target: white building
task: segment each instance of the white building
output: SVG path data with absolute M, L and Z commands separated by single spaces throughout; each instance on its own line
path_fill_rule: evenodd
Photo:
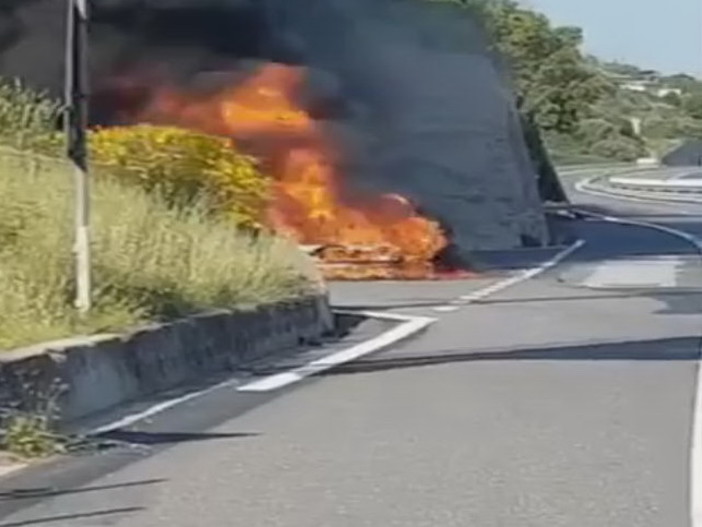
M 682 90 L 678 88 L 673 88 L 665 87 L 663 88 L 659 88 L 655 94 L 659 97 L 664 97 L 670 94 L 673 94 L 678 96 L 682 96 L 683 92 Z

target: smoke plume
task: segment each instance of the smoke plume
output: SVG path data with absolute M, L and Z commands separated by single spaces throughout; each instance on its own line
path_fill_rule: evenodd
M 338 162 L 356 187 L 403 194 L 445 225 L 461 250 L 502 249 L 546 242 L 547 234 L 533 167 L 529 160 L 509 84 L 477 23 L 471 19 L 417 0 L 103 0 L 94 2 L 91 55 L 94 120 L 113 123 L 130 104 L 139 105 L 141 92 L 127 90 L 120 82 L 137 77 L 155 83 L 167 80 L 190 91 L 212 89 L 252 70 L 265 60 L 306 66 L 307 88 L 299 95 L 304 105 L 342 149 Z M 20 76 L 35 85 L 60 94 L 63 63 L 64 2 L 60 0 L 4 0 L 0 12 L 0 76 Z

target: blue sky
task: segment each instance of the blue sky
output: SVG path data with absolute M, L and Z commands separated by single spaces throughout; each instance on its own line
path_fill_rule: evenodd
M 702 0 L 525 0 L 521 3 L 547 14 L 557 25 L 578 25 L 585 30 L 586 51 L 606 60 L 617 60 L 631 63 L 644 68 L 657 69 L 665 73 L 686 72 L 702 76 Z

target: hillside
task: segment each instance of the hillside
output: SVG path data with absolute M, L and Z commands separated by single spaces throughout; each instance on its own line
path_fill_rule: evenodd
M 545 15 L 524 7 L 512 0 L 429 0 L 469 9 L 479 13 L 498 50 L 508 65 L 521 100 L 523 113 L 530 115 L 543 134 L 553 160 L 557 162 L 596 160 L 613 160 L 630 161 L 642 156 L 659 155 L 675 144 L 685 139 L 702 137 L 702 81 L 685 74 L 667 76 L 631 65 L 604 62 L 582 53 L 583 33 L 579 27 L 555 27 Z

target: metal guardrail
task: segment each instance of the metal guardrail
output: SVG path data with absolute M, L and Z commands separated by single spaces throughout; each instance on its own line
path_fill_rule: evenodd
M 698 179 L 665 179 L 643 178 L 619 177 L 612 177 L 607 180 L 607 184 L 612 187 L 628 190 L 655 192 L 673 193 L 702 194 L 702 178 Z
M 556 172 L 576 172 L 594 170 L 611 170 L 629 168 L 635 168 L 634 165 L 626 163 L 601 163 L 597 164 L 588 164 L 566 165 L 555 165 Z

